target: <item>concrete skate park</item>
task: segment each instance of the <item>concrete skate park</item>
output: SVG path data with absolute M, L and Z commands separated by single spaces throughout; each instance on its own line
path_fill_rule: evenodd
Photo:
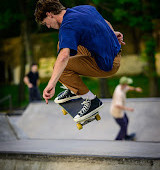
M 69 115 L 63 115 L 60 106 L 51 101 L 47 105 L 43 102 L 29 104 L 22 114 L 13 116 L 9 116 L 3 113 L 0 114 L 0 170 L 35 170 L 70 169 L 86 169 L 88 170 L 93 169 L 97 170 L 101 169 L 110 170 L 135 170 L 139 169 L 150 170 L 160 170 L 160 98 L 133 98 L 131 99 L 127 99 L 127 105 L 135 108 L 135 111 L 131 113 L 127 112 L 129 119 L 129 126 L 128 133 L 136 133 L 136 137 L 135 141 L 116 141 L 114 140 L 118 132 L 119 128 L 110 114 L 109 111 L 111 99 L 102 99 L 104 106 L 100 111 L 101 121 L 94 121 L 84 126 L 82 130 L 78 130 L 75 123 Z

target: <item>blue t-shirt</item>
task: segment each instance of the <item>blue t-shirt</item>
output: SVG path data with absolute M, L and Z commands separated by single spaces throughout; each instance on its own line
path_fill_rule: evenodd
M 59 34 L 59 51 L 63 48 L 70 48 L 71 52 L 70 56 L 71 55 L 75 55 L 77 53 L 77 49 L 78 45 L 81 45 L 88 49 L 95 58 L 96 62 L 100 69 L 104 70 L 105 71 L 109 71 L 111 70 L 113 65 L 113 61 L 115 57 L 119 51 L 121 47 L 116 36 L 112 30 L 101 15 L 100 14 L 95 8 L 95 7 L 88 5 L 80 5 L 82 6 L 78 6 L 71 8 L 67 9 L 65 14 L 64 15 L 62 23 L 60 27 Z

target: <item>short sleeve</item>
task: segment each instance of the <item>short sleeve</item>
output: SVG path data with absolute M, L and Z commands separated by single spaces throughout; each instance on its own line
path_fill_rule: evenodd
M 124 91 L 126 94 L 129 90 L 129 86 L 127 85 L 124 90 Z
M 30 78 L 31 76 L 31 72 L 29 72 L 26 76 Z
M 62 28 L 61 30 L 60 28 L 59 37 L 59 49 L 58 53 L 59 53 L 61 49 L 65 48 L 69 48 L 71 52 L 70 51 L 70 55 L 75 55 L 77 53 L 77 49 L 79 41 L 79 34 L 73 29 L 66 28 Z

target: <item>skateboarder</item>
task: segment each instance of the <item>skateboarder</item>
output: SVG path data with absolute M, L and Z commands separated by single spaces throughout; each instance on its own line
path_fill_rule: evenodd
M 31 71 L 24 77 L 24 83 L 28 86 L 29 92 L 29 101 L 31 102 L 36 101 L 40 101 L 41 99 L 40 90 L 39 92 L 38 86 L 39 82 L 38 84 L 39 79 L 38 66 L 36 63 L 33 63 L 31 67 Z
M 115 32 L 112 27 L 111 24 L 102 17 L 95 8 L 89 5 L 84 5 L 78 6 L 71 8 L 66 9 L 58 0 L 39 0 L 36 5 L 35 16 L 37 22 L 41 24 L 46 25 L 48 28 L 59 29 L 59 47 L 58 56 L 54 66 L 53 72 L 47 86 L 43 92 L 43 97 L 46 101 L 46 103 L 54 96 L 55 92 L 55 87 L 58 81 L 59 81 L 68 88 L 55 99 L 55 103 L 60 103 L 65 102 L 73 98 L 77 98 L 81 97 L 85 100 L 82 102 L 83 107 L 77 114 L 74 118 L 74 121 L 78 121 L 83 120 L 87 114 L 89 118 L 93 114 L 102 106 L 102 102 L 93 94 L 81 80 L 80 75 L 92 77 L 109 77 L 116 73 L 120 65 L 121 49 L 121 44 L 125 44 L 123 41 L 123 35 L 119 32 Z
M 112 115 L 116 122 L 120 127 L 120 130 L 115 140 L 131 140 L 129 139 L 133 138 L 133 134 L 131 135 L 127 135 L 128 122 L 128 118 L 126 112 L 127 111 L 133 112 L 134 110 L 134 108 L 128 107 L 125 106 L 126 98 L 126 94 L 129 90 L 130 91 L 142 92 L 142 89 L 138 87 L 133 87 L 128 85 L 134 82 L 133 81 L 131 78 L 125 77 L 121 77 L 120 81 L 118 82 L 120 83 L 115 89 L 113 95 L 112 104 L 111 102 L 111 107 L 110 112 L 111 110 L 111 115 Z

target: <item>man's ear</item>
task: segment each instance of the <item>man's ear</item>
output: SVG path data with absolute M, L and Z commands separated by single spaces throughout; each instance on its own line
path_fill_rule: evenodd
M 46 12 L 46 16 L 49 17 L 53 18 L 53 14 L 50 12 Z

